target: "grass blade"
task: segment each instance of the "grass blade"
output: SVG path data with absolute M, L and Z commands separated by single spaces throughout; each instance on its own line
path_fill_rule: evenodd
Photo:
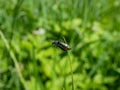
M 7 49 L 10 55 L 10 56 L 12 59 L 15 65 L 16 71 L 20 80 L 23 85 L 25 89 L 26 90 L 28 90 L 27 86 L 24 79 L 20 70 L 19 65 L 15 56 L 13 52 L 10 48 L 10 46 L 6 38 L 5 38 L 3 33 L 2 32 L 1 30 L 0 33 L 1 38 L 3 41 L 5 45 L 5 46 Z

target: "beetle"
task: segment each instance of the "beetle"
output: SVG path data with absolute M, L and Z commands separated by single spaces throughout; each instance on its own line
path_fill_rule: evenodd
M 58 47 L 64 51 L 70 50 L 71 49 L 69 45 L 60 41 L 56 41 L 58 40 L 54 41 L 53 40 L 52 44 Z

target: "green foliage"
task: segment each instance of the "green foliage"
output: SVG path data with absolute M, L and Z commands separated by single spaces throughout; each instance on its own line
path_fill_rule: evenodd
M 68 0 L 10 0 L 6 1 L 4 0 L 0 0 L 0 62 L 0 90 L 27 90 L 25 89 L 32 90 L 72 90 L 71 68 L 70 66 L 68 53 L 63 51 L 58 48 L 53 46 L 52 43 L 53 40 L 60 40 L 64 37 L 69 45 L 71 46 L 70 56 L 71 58 L 73 74 L 74 82 L 73 81 L 74 86 L 74 90 L 120 90 L 120 59 L 119 61 L 120 55 L 120 16 L 119 18 L 120 12 L 120 1 L 118 0 Z

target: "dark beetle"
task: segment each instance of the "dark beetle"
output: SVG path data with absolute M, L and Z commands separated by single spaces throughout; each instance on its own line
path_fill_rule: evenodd
M 70 47 L 70 46 L 65 43 L 58 41 L 53 41 L 52 44 L 56 46 L 65 51 L 72 49 Z

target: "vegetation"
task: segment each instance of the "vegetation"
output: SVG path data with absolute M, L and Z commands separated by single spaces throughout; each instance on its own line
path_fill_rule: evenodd
M 120 25 L 120 0 L 6 0 L 0 0 L 0 90 L 120 90 Z M 72 49 L 67 52 L 59 49 L 51 45 L 53 40 L 63 40 L 63 36 Z

